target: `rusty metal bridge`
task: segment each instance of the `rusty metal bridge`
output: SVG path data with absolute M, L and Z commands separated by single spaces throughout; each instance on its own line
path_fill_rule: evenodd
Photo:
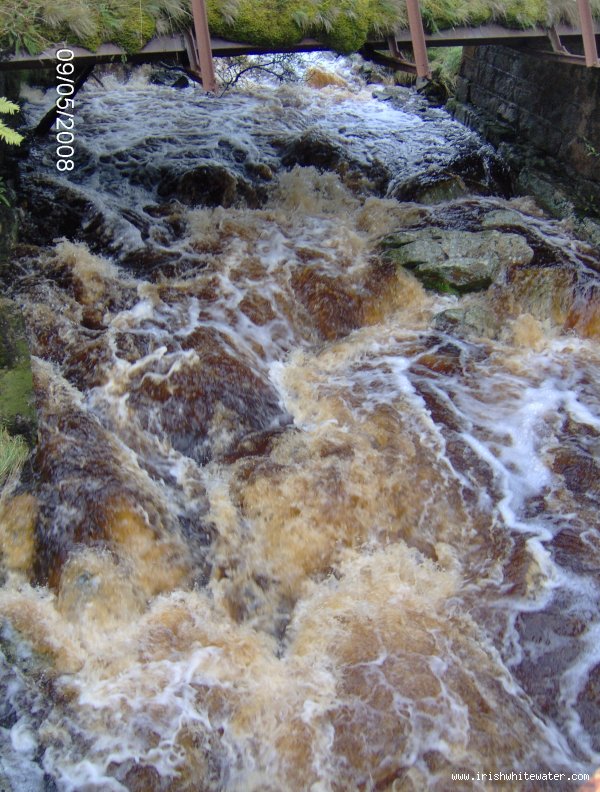
M 421 78 L 427 79 L 432 76 L 426 48 L 445 46 L 480 46 L 488 44 L 525 45 L 535 44 L 540 55 L 593 68 L 600 67 L 596 37 L 600 35 L 600 26 L 593 19 L 589 0 L 576 0 L 580 26 L 576 28 L 565 25 L 524 29 L 508 29 L 496 24 L 476 28 L 460 27 L 429 34 L 425 32 L 418 0 L 406 0 L 410 28 L 394 33 L 385 41 L 368 41 L 360 52 L 363 56 L 379 63 L 414 73 Z M 191 73 L 202 81 L 203 87 L 210 92 L 217 91 L 213 57 L 280 52 L 305 52 L 328 50 L 328 46 L 314 39 L 305 39 L 296 45 L 276 48 L 223 40 L 210 36 L 204 0 L 191 0 L 194 28 L 179 35 L 155 38 L 137 53 L 131 54 L 112 44 L 103 44 L 94 52 L 78 47 L 71 47 L 78 63 L 90 67 L 97 63 L 121 62 L 125 59 L 134 62 L 148 62 L 173 57 L 186 58 Z M 39 55 L 18 54 L 0 62 L 0 70 L 29 69 L 55 65 L 56 47 L 52 47 Z M 566 45 L 582 41 L 584 55 L 570 53 Z M 403 53 L 412 49 L 412 59 L 408 59 Z

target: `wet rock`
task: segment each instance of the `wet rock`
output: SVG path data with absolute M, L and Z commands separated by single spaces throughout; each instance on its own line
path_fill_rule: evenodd
M 464 308 L 460 307 L 448 309 L 438 314 L 434 318 L 435 327 L 442 331 L 466 336 L 473 335 L 493 338 L 497 338 L 503 325 L 494 312 L 484 305 L 473 304 Z
M 104 498 L 128 493 L 133 501 L 138 496 L 133 485 L 127 485 L 123 480 L 116 450 L 107 433 L 97 422 L 74 409 L 60 404 L 41 426 L 41 433 L 36 452 L 36 466 L 40 480 L 40 510 L 36 527 L 37 554 L 34 565 L 34 575 L 37 580 L 58 588 L 62 567 L 74 545 L 93 543 L 106 538 L 103 525 L 102 502 Z
M 181 75 L 173 82 L 172 87 L 178 89 L 187 88 L 189 85 L 189 80 L 183 75 Z
M 182 344 L 185 349 L 195 350 L 197 354 L 172 370 L 169 363 L 165 371 L 142 372 L 138 381 L 132 383 L 129 403 L 138 416 L 144 429 L 167 437 L 176 450 L 200 463 L 228 453 L 245 435 L 275 427 L 285 419 L 276 393 L 268 381 L 239 357 L 229 354 L 216 333 L 206 329 L 199 329 L 188 336 Z
M 35 531 L 36 554 L 33 563 L 33 578 L 38 582 L 59 589 L 64 565 L 73 552 L 86 546 L 111 551 L 135 567 L 135 582 L 148 595 L 178 584 L 186 573 L 186 551 L 179 540 L 176 520 L 153 497 L 144 474 L 129 464 L 129 457 L 98 420 L 82 411 L 72 396 L 72 391 L 57 380 L 48 377 L 48 369 L 39 371 L 41 413 L 39 441 L 36 450 L 37 492 L 39 507 Z
M 344 153 L 339 145 L 327 138 L 309 131 L 305 133 L 299 138 L 293 140 L 282 150 L 281 161 L 284 166 L 290 168 L 297 165 L 305 167 L 312 166 L 325 171 L 335 171 L 345 159 Z
M 404 102 L 411 96 L 411 90 L 404 86 L 386 86 L 383 88 L 375 90 L 372 93 L 373 98 L 383 101 L 387 101 L 394 100 L 400 103 Z M 371 68 L 370 63 L 368 68 Z
M 568 668 L 575 660 L 579 651 L 577 642 L 572 639 L 586 629 L 581 623 L 581 614 L 567 612 L 567 602 L 561 602 L 561 595 L 557 594 L 557 601 L 541 612 L 522 613 L 516 618 L 515 626 L 519 633 L 521 646 L 524 651 L 522 661 L 515 669 L 515 675 L 544 714 L 551 718 L 556 718 L 559 712 L 560 690 L 560 682 Z
M 67 185 L 58 185 L 53 179 L 33 178 L 24 184 L 20 207 L 24 212 L 19 228 L 19 242 L 27 244 L 48 245 L 56 238 L 65 237 L 69 239 L 82 238 L 82 227 L 85 221 L 90 222 L 94 214 L 93 204 L 80 190 Z
M 180 174 L 166 173 L 160 180 L 157 191 L 159 196 L 167 200 L 175 199 L 187 206 L 217 206 L 230 207 L 238 203 L 243 203 L 251 208 L 257 208 L 263 204 L 266 199 L 266 193 L 263 188 L 255 187 L 249 182 L 225 167 L 214 163 L 207 163 Z
M 573 311 L 575 294 L 577 289 L 577 275 L 572 269 L 543 265 L 539 267 L 528 267 L 515 270 L 509 274 L 506 286 L 498 292 L 505 311 L 514 316 L 527 312 L 540 321 L 549 320 L 560 326 L 565 326 L 570 318 L 570 329 L 579 329 L 579 320 Z
M 521 213 L 515 210 L 509 209 L 500 209 L 489 212 L 485 215 L 481 222 L 482 229 L 517 229 L 527 233 L 529 229 Z
M 363 61 L 354 63 L 353 70 L 356 74 L 360 76 L 367 85 L 380 85 L 386 82 L 389 78 L 389 71 L 386 67 L 378 65 L 364 59 Z
M 37 500 L 30 494 L 22 494 L 0 503 L 0 549 L 5 564 L 8 569 L 28 572 L 31 567 L 35 550 L 34 541 L 34 532 L 37 515 Z
M 287 168 L 292 168 L 296 166 L 317 168 L 318 170 L 338 173 L 350 189 L 359 189 L 380 195 L 384 194 L 390 179 L 390 175 L 386 167 L 380 161 L 362 162 L 347 155 L 340 144 L 331 139 L 312 131 L 308 131 L 298 138 L 284 144 L 281 154 L 281 162 Z M 278 145 L 277 141 L 273 142 Z
M 146 766 L 137 762 L 127 772 L 125 778 L 126 789 L 130 790 L 130 792 L 161 792 L 165 787 L 163 780 L 157 770 L 151 766 Z
M 341 338 L 361 325 L 362 303 L 360 297 L 349 289 L 344 287 L 339 280 L 326 275 L 313 267 L 307 266 L 296 269 L 292 276 L 292 287 L 296 295 L 313 319 L 321 336 L 327 340 L 333 340 Z
M 144 212 L 151 217 L 160 220 L 173 240 L 177 240 L 184 236 L 186 229 L 185 209 L 180 202 L 174 200 L 169 202 L 158 204 L 151 204 L 144 207 Z
M 180 256 L 179 252 L 161 250 L 151 247 L 149 245 L 129 252 L 121 259 L 120 264 L 137 277 L 145 277 L 151 279 L 155 270 L 162 268 L 166 265 L 175 263 L 179 260 Z
M 228 207 L 234 204 L 237 194 L 237 179 L 228 169 L 216 164 L 205 164 L 179 175 L 169 174 L 162 179 L 158 186 L 158 195 L 167 199 L 176 199 L 189 206 L 199 205 Z
M 582 496 L 594 491 L 600 492 L 600 468 L 593 456 L 582 450 L 566 446 L 556 450 L 552 467 L 553 471 L 562 475 L 568 489 L 575 494 Z
M 467 147 L 449 163 L 433 164 L 408 177 L 402 176 L 390 185 L 387 195 L 400 201 L 413 201 L 426 204 L 437 204 L 453 200 L 472 193 L 485 195 L 496 194 L 508 197 L 510 190 L 506 169 L 501 160 L 488 149 L 472 145 Z
M 597 664 L 590 672 L 585 686 L 578 696 L 577 705 L 577 709 L 580 715 L 583 727 L 592 738 L 592 746 L 595 751 L 600 750 L 600 722 L 598 718 L 598 702 L 600 702 L 600 664 Z M 594 777 L 597 781 L 593 789 L 596 790 L 600 787 L 600 770 Z
M 263 326 L 275 319 L 277 315 L 274 310 L 269 300 L 259 294 L 253 293 L 247 293 L 239 305 L 240 310 L 255 324 L 259 326 Z
M 436 168 L 431 168 L 427 172 L 411 177 L 392 187 L 389 192 L 389 196 L 403 202 L 416 202 L 424 204 L 436 204 L 456 199 L 468 194 L 469 190 L 464 180 L 458 175 Z
M 306 83 L 314 88 L 322 88 L 332 86 L 349 89 L 349 84 L 342 77 L 330 71 L 315 66 L 308 69 L 306 76 Z
M 250 161 L 245 163 L 245 170 L 250 176 L 259 178 L 264 181 L 271 181 L 274 176 L 273 170 L 268 164 L 260 162 L 254 162 Z
M 189 86 L 189 81 L 185 75 L 172 69 L 160 68 L 155 68 L 150 78 L 152 84 L 166 87 L 183 88 Z
M 465 293 L 484 290 L 506 269 L 529 264 L 534 256 L 533 251 L 521 236 L 514 234 L 505 234 L 495 231 L 473 232 L 446 230 L 431 228 L 417 231 L 393 234 L 383 239 L 381 246 L 385 258 L 412 271 L 427 288 L 442 292 Z
M 593 552 L 591 542 L 583 540 L 577 529 L 565 528 L 554 537 L 551 544 L 555 562 L 578 575 L 587 574 L 596 576 L 598 567 L 598 552 Z
M 112 352 L 104 335 L 97 339 L 88 339 L 82 334 L 78 343 L 71 343 L 63 364 L 63 372 L 65 377 L 69 382 L 82 391 L 103 385 L 106 381 L 113 358 Z
M 584 217 L 577 220 L 576 223 L 577 232 L 579 236 L 587 241 L 596 248 L 600 248 L 600 222 L 589 217 Z
M 59 183 L 50 178 L 34 178 L 24 182 L 20 207 L 23 211 L 18 234 L 19 246 L 46 246 L 63 237 L 71 241 L 85 241 L 92 250 L 117 252 L 122 248 L 124 239 L 132 227 L 143 237 L 149 233 L 149 222 L 137 213 L 127 210 L 116 212 L 101 203 L 97 204 L 75 185 Z
M 268 457 L 272 452 L 276 441 L 282 434 L 285 428 L 281 427 L 277 427 L 276 429 L 259 432 L 254 432 L 245 436 L 223 457 L 223 461 L 227 464 L 232 464 L 240 459 L 248 457 Z

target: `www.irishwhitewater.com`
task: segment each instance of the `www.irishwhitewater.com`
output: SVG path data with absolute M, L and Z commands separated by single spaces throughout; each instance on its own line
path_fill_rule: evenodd
M 494 772 L 487 773 L 481 772 L 473 773 L 453 773 L 451 777 L 453 781 L 543 781 L 588 781 L 590 778 L 589 774 L 583 773 L 575 773 L 571 774 L 554 772 L 541 772 L 533 773 L 512 771 L 510 772 Z

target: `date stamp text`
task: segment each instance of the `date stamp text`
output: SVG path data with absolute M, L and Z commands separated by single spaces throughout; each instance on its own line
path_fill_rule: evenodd
M 57 51 L 56 56 L 57 60 L 56 69 L 57 82 L 56 87 L 57 94 L 56 105 L 56 167 L 61 172 L 72 171 L 74 167 L 75 139 L 74 95 L 75 91 L 75 82 L 74 77 L 75 67 L 73 62 L 74 52 L 66 47 Z

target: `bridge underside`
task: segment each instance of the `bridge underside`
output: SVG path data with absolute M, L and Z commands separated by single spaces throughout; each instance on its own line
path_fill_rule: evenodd
M 487 44 L 521 45 L 542 44 L 549 41 L 549 30 L 540 27 L 523 30 L 506 29 L 496 24 L 475 28 L 456 28 L 425 35 L 425 41 L 428 47 L 456 46 L 479 46 Z M 76 46 L 71 47 L 80 65 L 91 65 L 97 63 L 117 63 L 125 61 L 137 63 L 174 59 L 188 60 L 189 46 L 184 35 L 154 38 L 139 53 L 129 54 L 119 47 L 111 44 L 103 44 L 95 53 Z M 212 56 L 221 57 L 271 53 L 275 52 L 296 53 L 329 50 L 328 46 L 314 39 L 305 39 L 294 46 L 275 48 L 228 41 L 218 38 L 211 38 Z M 55 67 L 55 46 L 38 55 L 20 54 L 0 62 L 0 70 L 16 70 Z M 561 42 L 581 41 L 581 31 L 565 25 L 559 25 L 556 29 Z M 365 55 L 377 60 L 377 53 L 389 49 L 390 41 L 368 41 L 363 50 Z M 398 31 L 395 37 L 397 50 L 407 50 L 411 48 L 412 42 L 410 31 Z M 595 35 L 600 37 L 600 25 L 596 24 Z M 395 65 L 392 57 L 388 65 Z

